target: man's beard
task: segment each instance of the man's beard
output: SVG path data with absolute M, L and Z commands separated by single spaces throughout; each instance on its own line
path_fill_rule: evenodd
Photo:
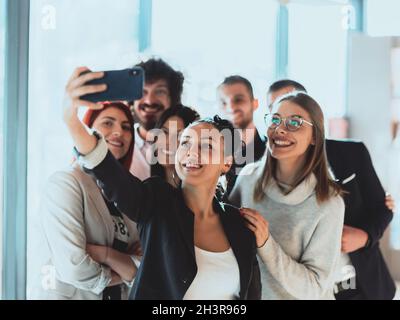
M 239 129 L 247 129 L 249 125 L 250 125 L 253 120 L 251 116 L 246 116 L 246 115 L 242 113 L 243 115 L 242 119 L 239 124 L 234 124 L 235 127 Z
M 154 104 L 150 105 L 146 104 L 142 104 L 138 106 L 139 110 L 145 111 L 148 108 L 157 110 L 157 114 L 154 114 L 154 120 L 151 120 L 147 119 L 147 121 L 144 121 L 140 118 L 135 109 L 134 110 L 133 115 L 135 122 L 139 123 L 141 127 L 142 127 L 147 131 L 154 129 L 154 128 L 159 118 L 159 112 L 165 110 L 164 106 L 160 104 Z
M 153 121 L 148 120 L 147 122 L 137 121 L 139 122 L 141 127 L 145 129 L 146 131 L 150 131 L 150 130 L 154 129 L 157 122 L 157 120 Z

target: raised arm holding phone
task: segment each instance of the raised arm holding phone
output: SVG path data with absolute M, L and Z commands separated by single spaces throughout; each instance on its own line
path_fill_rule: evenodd
M 175 170 L 182 182 L 180 188 L 175 188 L 159 177 L 152 177 L 143 182 L 131 175 L 126 170 L 107 149 L 105 140 L 89 133 L 77 117 L 77 109 L 81 104 L 95 110 L 102 107 L 98 104 L 82 101 L 79 97 L 85 94 L 97 93 L 107 89 L 102 85 L 84 85 L 89 80 L 101 78 L 101 72 L 81 75 L 82 68 L 75 71 L 67 87 L 67 93 L 64 106 L 64 119 L 80 155 L 80 162 L 84 167 L 86 172 L 95 177 L 107 198 L 123 213 L 138 223 L 143 253 L 142 260 L 131 295 L 131 299 L 260 299 L 260 282 L 256 254 L 256 241 L 237 208 L 219 202 L 215 197 L 214 191 L 219 177 L 231 168 L 235 147 L 242 147 L 239 140 L 237 145 L 228 143 L 233 139 L 224 139 L 223 130 L 234 136 L 234 129 L 230 123 L 217 117 L 197 121 L 184 130 L 176 154 Z

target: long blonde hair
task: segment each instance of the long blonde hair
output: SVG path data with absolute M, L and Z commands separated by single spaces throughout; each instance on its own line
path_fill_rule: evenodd
M 334 181 L 330 176 L 328 169 L 328 165 L 325 147 L 324 118 L 321 108 L 317 102 L 306 93 L 297 91 L 283 96 L 277 101 L 275 105 L 279 105 L 284 101 L 288 101 L 297 105 L 307 112 L 310 116 L 313 124 L 313 136 L 315 141 L 315 145 L 310 145 L 307 151 L 305 164 L 296 178 L 293 185 L 289 188 L 281 188 L 282 192 L 287 195 L 312 174 L 314 174 L 317 181 L 315 189 L 317 200 L 320 204 L 333 196 L 342 194 L 342 190 Z M 277 168 L 277 159 L 273 158 L 268 149 L 265 165 L 261 176 L 256 183 L 253 196 L 255 202 L 259 202 L 263 199 L 265 195 L 264 191 L 272 179 L 277 180 L 276 174 Z

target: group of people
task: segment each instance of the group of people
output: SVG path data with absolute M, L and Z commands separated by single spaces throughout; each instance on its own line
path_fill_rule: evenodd
M 201 118 L 195 110 L 181 104 L 184 76 L 160 59 L 150 59 L 138 64 L 146 72 L 143 96 L 141 100 L 97 103 L 80 100 L 81 96 L 107 90 L 106 85 L 85 85 L 88 81 L 102 78 L 104 74 L 83 67 L 75 69 L 66 87 L 63 118 L 74 143 L 74 160 L 69 168 L 52 175 L 47 184 L 38 215 L 43 240 L 35 262 L 39 267 L 54 270 L 51 281 L 42 273 L 38 274 L 30 289 L 30 299 L 200 299 L 345 299 L 393 299 L 396 288 L 379 250 L 379 241 L 392 218 L 393 199 L 386 195 L 376 174 L 366 147 L 362 142 L 329 140 L 325 138 L 323 109 L 297 81 L 281 79 L 270 86 L 267 93 L 270 104 L 265 110 L 266 133 L 259 132 L 254 123 L 254 112 L 259 106 L 250 81 L 238 75 L 228 76 L 216 89 L 219 98 L 220 114 L 210 118 Z M 82 121 L 78 116 L 78 108 L 85 105 L 88 109 Z

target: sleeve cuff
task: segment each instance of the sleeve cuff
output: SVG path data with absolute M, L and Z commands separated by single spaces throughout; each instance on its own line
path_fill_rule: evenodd
M 139 267 L 141 263 L 141 258 L 142 258 L 141 256 L 133 255 L 132 254 L 131 258 L 137 268 L 139 268 Z
M 264 263 L 266 263 L 271 259 L 273 259 L 275 255 L 275 251 L 277 244 L 271 234 L 269 234 L 269 238 L 268 239 L 263 246 L 257 249 L 257 252 L 260 257 Z
M 91 170 L 93 169 L 101 163 L 105 158 L 107 154 L 108 150 L 107 144 L 104 138 L 105 137 L 100 136 L 100 138 L 97 143 L 96 147 L 88 154 L 79 156 L 78 160 L 79 164 L 83 166 L 85 168 Z
M 123 282 L 128 288 L 132 288 L 135 280 L 135 277 L 129 282 L 125 280 L 123 280 Z
M 101 294 L 107 286 L 108 286 L 112 279 L 111 273 L 111 269 L 110 268 L 105 266 L 101 266 L 101 274 L 99 279 L 96 285 L 91 291 L 96 294 Z
M 130 256 L 131 259 L 135 265 L 135 266 L 138 270 L 141 260 L 140 262 L 140 258 L 137 256 L 134 255 Z M 136 276 L 130 281 L 127 281 L 123 280 L 124 284 L 128 287 L 131 288 L 133 286 Z

